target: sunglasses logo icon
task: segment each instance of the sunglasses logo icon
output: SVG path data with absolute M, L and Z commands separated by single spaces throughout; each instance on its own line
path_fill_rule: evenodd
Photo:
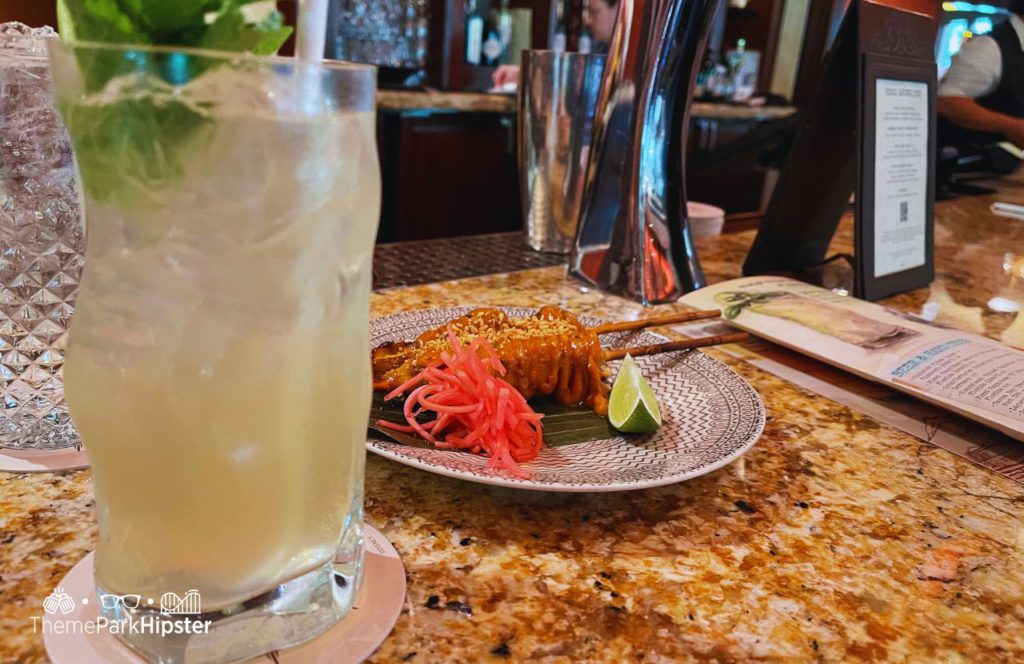
M 141 596 L 136 594 L 128 595 L 122 595 L 104 594 L 100 596 L 101 605 L 105 609 L 112 610 L 117 608 L 120 605 L 125 608 L 130 610 L 137 609 L 141 600 Z

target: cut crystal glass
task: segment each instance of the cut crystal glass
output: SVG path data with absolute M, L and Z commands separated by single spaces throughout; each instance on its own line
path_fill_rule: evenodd
M 79 445 L 79 440 L 64 404 L 62 372 L 68 330 L 83 264 L 84 236 L 76 190 L 71 149 L 68 136 L 55 107 L 51 91 L 45 43 L 57 35 L 49 28 L 33 29 L 19 23 L 0 23 L 0 398 L 0 448 L 50 451 Z

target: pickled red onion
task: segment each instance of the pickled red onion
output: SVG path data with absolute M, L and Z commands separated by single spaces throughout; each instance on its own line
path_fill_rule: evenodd
M 448 331 L 450 350 L 442 352 L 440 361 L 430 366 L 386 395 L 385 402 L 408 392 L 403 409 L 407 425 L 380 420 L 378 426 L 408 433 L 415 433 L 441 449 L 459 449 L 485 454 L 489 459 L 488 466 L 522 476 L 523 472 L 517 464 L 537 458 L 543 443 L 541 415 L 533 411 L 522 394 L 500 377 L 506 375 L 506 370 L 492 344 L 482 337 L 475 338 L 467 345 L 461 344 L 450 325 Z M 424 412 L 437 413 L 435 419 L 422 423 L 416 418 Z

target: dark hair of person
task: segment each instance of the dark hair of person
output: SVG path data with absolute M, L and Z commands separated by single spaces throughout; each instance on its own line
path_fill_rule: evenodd
M 1024 15 L 1024 0 L 1013 0 L 1008 7 L 1009 11 L 1019 15 Z

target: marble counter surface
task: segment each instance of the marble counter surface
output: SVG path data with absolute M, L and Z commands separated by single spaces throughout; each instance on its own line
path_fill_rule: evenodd
M 503 113 L 516 113 L 516 100 L 514 95 L 493 94 L 470 92 L 449 92 L 437 90 L 395 90 L 383 89 L 378 91 L 377 98 L 378 109 L 394 111 L 415 110 L 480 112 Z
M 691 118 L 712 120 L 735 121 L 764 121 L 785 118 L 797 112 L 796 107 L 786 106 L 752 106 L 707 102 L 697 102 L 692 105 L 691 112 Z
M 515 95 L 468 92 L 451 92 L 435 90 L 395 90 L 383 89 L 378 92 L 378 109 L 394 111 L 415 110 L 481 112 L 511 114 L 517 112 Z M 796 108 L 785 106 L 758 107 L 702 102 L 693 104 L 691 111 L 692 118 L 717 120 L 760 121 L 784 118 L 796 112 Z
M 405 562 L 409 580 L 407 605 L 393 633 L 374 656 L 375 662 L 587 661 L 636 662 L 789 660 L 802 661 L 1021 661 L 1024 650 L 1024 487 L 714 350 L 707 351 L 739 371 L 762 394 L 770 417 L 763 438 L 747 455 L 723 469 L 687 483 L 634 493 L 593 495 L 530 494 L 485 487 L 429 474 L 373 457 L 367 461 L 366 518 L 391 539 Z M 0 662 L 45 661 L 41 638 L 32 634 L 30 620 L 61 576 L 94 546 L 96 535 L 89 471 L 52 475 L 0 475 Z M 642 314 L 640 306 L 579 287 L 557 266 L 391 290 L 374 295 L 373 314 L 445 305 L 559 305 L 584 314 L 624 320 Z M 938 230 L 938 288 L 959 306 L 982 307 L 991 292 L 1006 289 L 1003 253 L 1024 253 L 1024 223 L 993 218 L 985 211 L 992 197 L 940 205 Z M 706 271 L 714 281 L 736 276 L 752 233 L 698 240 Z M 999 337 L 1011 324 L 1013 316 L 978 311 L 984 332 Z M 917 312 L 930 295 L 927 289 L 892 299 L 893 305 Z M 999 199 L 1024 203 L 1024 187 L 1008 183 Z M 848 223 L 837 238 L 837 249 L 849 245 Z

